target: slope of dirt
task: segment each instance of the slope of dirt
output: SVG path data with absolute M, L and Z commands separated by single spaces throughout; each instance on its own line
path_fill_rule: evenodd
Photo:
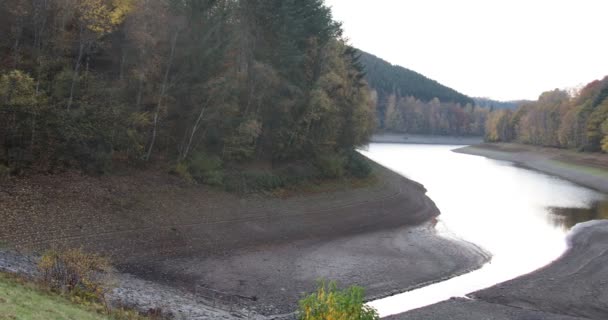
M 391 320 L 430 319 L 476 320 L 495 319 L 586 319 L 603 320 L 608 319 L 608 221 L 602 220 L 579 224 L 573 230 L 569 238 L 570 249 L 559 259 L 547 266 L 532 273 L 471 294 L 473 300 L 457 299 L 386 318 Z
M 212 300 L 245 307 L 267 315 L 292 312 L 302 294 L 314 289 L 316 280 L 322 277 L 346 284 L 360 284 L 368 287 L 370 296 L 383 296 L 480 267 L 489 257 L 475 246 L 442 238 L 434 234 L 432 225 L 421 225 L 439 214 L 435 204 L 426 195 L 424 187 L 382 168 L 378 168 L 378 183 L 372 186 L 291 197 L 284 199 L 266 196 L 239 196 L 208 188 L 183 185 L 177 178 L 156 172 L 140 172 L 127 175 L 94 178 L 72 173 L 50 176 L 39 175 L 0 183 L 0 241 L 21 249 L 43 250 L 52 247 L 80 247 L 110 256 L 119 269 L 151 283 L 170 287 L 201 298 L 202 304 Z M 168 299 L 160 292 L 155 299 L 160 302 Z

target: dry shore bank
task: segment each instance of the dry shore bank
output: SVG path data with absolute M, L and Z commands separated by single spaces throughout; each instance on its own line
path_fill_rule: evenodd
M 488 319 L 505 320 L 509 319 L 518 320 L 532 319 L 545 320 L 566 320 L 583 319 L 604 320 L 608 318 L 608 221 L 592 221 L 575 226 L 569 238 L 569 249 L 561 258 L 547 266 L 532 273 L 469 295 L 469 299 L 455 299 L 387 318 L 387 320 L 449 319 L 454 320 L 483 320 Z
M 383 134 L 376 134 L 371 139 L 371 143 L 392 143 L 415 144 L 424 144 L 447 145 L 471 145 L 478 144 L 483 142 L 483 137 L 467 136 L 459 137 L 451 136 L 429 135 L 401 134 L 388 133 Z
M 560 177 L 573 182 L 608 194 L 608 155 L 597 153 L 582 153 L 571 150 L 567 150 L 551 148 L 546 148 L 508 143 L 493 143 L 491 144 L 482 144 L 461 148 L 453 151 L 461 153 L 482 156 L 493 159 L 513 162 L 522 166 Z
M 50 176 L 41 175 L 0 182 L 0 242 L 21 249 L 40 251 L 50 247 L 80 247 L 110 256 L 122 273 L 120 280 L 124 282 L 118 293 L 127 303 L 144 309 L 157 304 L 169 312 L 187 319 L 204 319 L 208 308 L 201 313 L 197 305 L 214 305 L 235 310 L 253 310 L 255 314 L 269 316 L 293 312 L 302 294 L 313 290 L 319 278 L 336 280 L 345 285 L 356 284 L 366 286 L 370 297 L 384 296 L 479 268 L 490 257 L 474 245 L 443 238 L 434 233 L 432 222 L 439 212 L 423 187 L 384 168 L 378 168 L 378 184 L 358 188 L 349 188 L 286 198 L 266 196 L 239 196 L 203 187 L 187 186 L 166 175 L 150 172 L 124 176 L 88 177 L 72 173 Z

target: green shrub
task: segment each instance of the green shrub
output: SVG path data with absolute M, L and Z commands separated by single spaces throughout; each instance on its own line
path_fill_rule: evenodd
M 10 168 L 1 164 L 0 165 L 0 181 L 9 177 L 11 172 Z
M 320 172 L 321 176 L 325 178 L 330 178 L 330 179 L 343 177 L 345 173 L 346 162 L 347 158 L 342 155 L 335 153 L 331 153 L 329 154 L 325 154 L 317 157 L 315 161 L 316 166 Z
M 217 156 L 210 156 L 204 153 L 200 152 L 193 155 L 191 159 L 188 162 L 188 171 L 192 178 L 198 182 L 209 185 L 218 186 L 223 184 L 222 160 Z
M 321 282 L 316 292 L 301 300 L 299 304 L 299 318 L 302 320 L 376 320 L 380 319 L 376 310 L 364 304 L 364 291 L 362 287 L 353 286 L 344 290 L 339 290 L 334 282 L 328 285 L 324 282 Z
M 184 162 L 180 162 L 175 165 L 175 166 L 172 173 L 174 173 L 181 178 L 187 182 L 192 183 L 194 182 L 194 180 L 191 174 L 190 175 L 188 164 Z
M 351 151 L 348 156 L 346 167 L 347 171 L 353 176 L 359 178 L 365 178 L 371 175 L 373 170 L 370 160 L 356 151 Z
M 263 191 L 270 191 L 275 189 L 282 188 L 288 185 L 287 179 L 279 175 L 272 172 L 261 171 L 245 172 L 233 173 L 226 176 L 224 180 L 224 185 L 227 191 L 239 193 L 251 193 Z
M 66 251 L 49 251 L 43 255 L 38 265 L 38 268 L 42 275 L 43 282 L 52 289 L 58 291 L 71 294 L 75 297 L 89 301 L 103 301 L 105 292 L 109 289 L 109 281 L 108 276 L 111 271 L 111 266 L 108 260 L 95 254 L 86 253 L 78 249 L 71 249 Z

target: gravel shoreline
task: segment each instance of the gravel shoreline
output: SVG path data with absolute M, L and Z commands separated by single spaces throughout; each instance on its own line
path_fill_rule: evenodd
M 603 320 L 608 319 L 608 221 L 602 220 L 579 224 L 571 232 L 568 238 L 569 248 L 565 254 L 553 263 L 532 273 L 480 291 L 470 294 L 468 299 L 455 299 L 387 318 L 387 320 L 442 319 L 462 320 L 509 319 L 535 319 L 542 320 L 546 319 L 567 320 L 582 319 Z
M 24 249 L 40 252 L 51 247 L 79 247 L 110 256 L 118 268 L 118 286 L 110 299 L 143 311 L 158 307 L 180 319 L 275 318 L 293 313 L 302 294 L 313 291 L 319 278 L 335 280 L 344 285 L 361 285 L 367 288 L 368 298 L 388 296 L 480 268 L 490 256 L 473 244 L 438 236 L 434 230 L 434 220 L 439 211 L 422 186 L 384 168 L 378 168 L 379 183 L 372 186 L 287 198 L 241 197 L 203 188 L 182 186 L 161 176 L 145 175 L 138 177 L 108 177 L 94 178 L 71 174 L 60 176 L 41 176 L 0 183 L 0 217 L 4 217 L 0 231 L 0 241 Z M 0 252 L 0 269 L 11 270 L 7 265 L 17 265 L 6 250 Z

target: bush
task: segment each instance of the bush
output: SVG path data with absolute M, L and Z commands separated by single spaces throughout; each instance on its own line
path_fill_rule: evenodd
M 331 154 L 326 154 L 316 157 L 315 164 L 321 173 L 322 177 L 331 179 L 343 177 L 345 173 L 346 162 L 346 158 L 342 155 L 335 153 L 329 153 Z
M 223 182 L 225 189 L 230 192 L 243 193 L 251 193 L 269 191 L 273 190 L 298 186 L 319 178 L 319 172 L 317 168 L 312 165 L 301 163 L 292 163 L 278 169 L 270 170 L 250 170 L 246 171 L 230 172 L 225 175 Z
M 174 168 L 172 173 L 174 173 L 181 178 L 186 181 L 190 183 L 194 183 L 194 180 L 191 174 L 190 175 L 188 164 L 184 162 L 178 162 Z
M 373 170 L 371 164 L 370 160 L 366 158 L 366 157 L 355 151 L 351 151 L 348 156 L 348 158 L 346 166 L 346 170 L 353 176 L 359 178 L 365 178 L 371 175 Z
M 97 255 L 86 253 L 78 249 L 71 249 L 63 252 L 55 251 L 50 251 L 43 255 L 38 265 L 39 270 L 42 275 L 43 282 L 53 290 L 71 294 L 77 297 L 90 301 L 103 301 L 105 291 L 109 289 L 109 281 L 108 276 L 111 270 L 111 266 L 108 260 Z
M 364 304 L 364 291 L 361 287 L 353 286 L 344 290 L 339 290 L 334 282 L 328 285 L 324 282 L 321 282 L 317 291 L 309 296 L 301 300 L 299 304 L 299 316 L 301 320 L 325 320 L 329 319 L 342 320 L 376 320 L 380 318 L 376 310 Z
M 1 164 L 0 165 L 0 181 L 9 177 L 11 172 L 10 168 Z
M 280 175 L 270 172 L 259 171 L 255 172 L 240 172 L 227 175 L 224 180 L 224 185 L 227 191 L 239 193 L 251 193 L 263 191 L 270 191 L 275 189 L 282 188 L 288 185 L 288 179 Z
M 200 152 L 193 155 L 192 157 L 188 162 L 188 172 L 197 182 L 217 186 L 222 185 L 223 180 L 222 163 L 221 159 L 217 156 L 210 156 L 204 153 Z

